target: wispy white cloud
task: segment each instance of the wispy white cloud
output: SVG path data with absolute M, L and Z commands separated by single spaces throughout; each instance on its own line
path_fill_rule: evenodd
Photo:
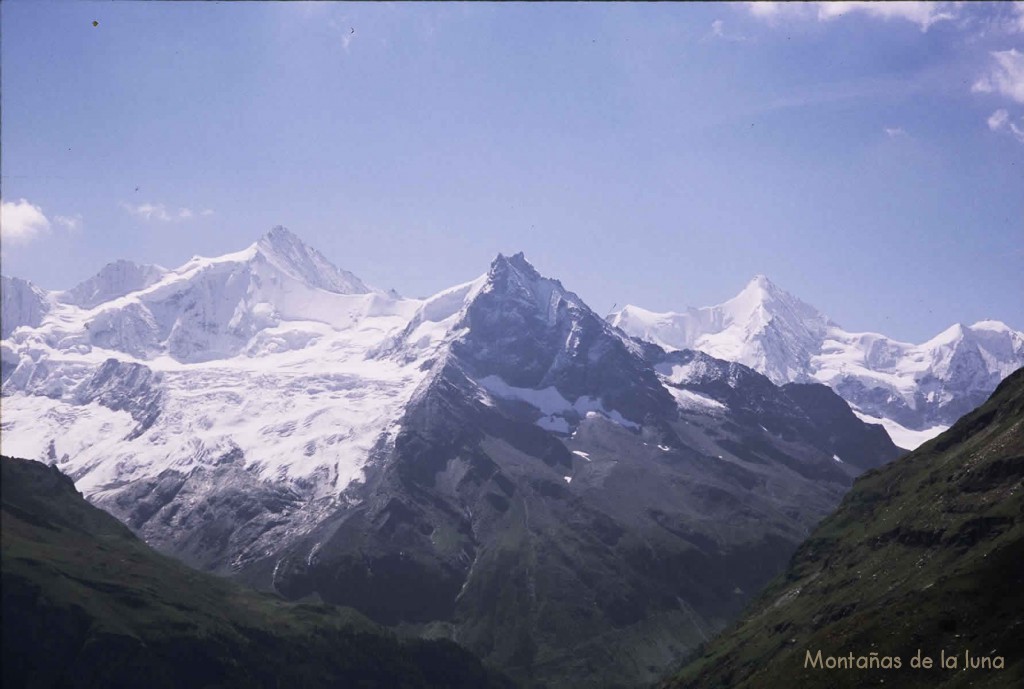
M 1021 123 L 1021 127 L 1012 122 L 1008 123 L 1008 127 L 1010 132 L 1018 142 L 1024 144 L 1024 117 L 1020 119 Z
M 981 93 L 995 93 L 1008 97 L 1017 102 L 1024 103 L 1024 53 L 1020 52 L 1015 49 L 990 52 L 994 63 L 987 74 L 981 76 L 972 86 L 972 92 Z
M 989 129 L 994 132 L 1007 132 L 1019 142 L 1024 144 L 1024 115 L 1020 119 L 1020 125 L 1014 122 L 1007 109 L 997 109 L 987 120 L 987 124 Z
M 73 232 L 77 232 L 82 228 L 83 220 L 82 216 L 80 214 L 71 216 L 58 215 L 54 217 L 54 222 L 58 225 L 66 230 Z
M 40 207 L 33 204 L 22 198 L 14 202 L 0 201 L 0 237 L 4 242 L 19 243 L 28 243 L 39 236 L 48 232 L 50 228 L 50 222 Z
M 201 211 L 200 215 L 205 217 L 212 216 L 215 212 L 211 209 L 203 209 L 205 210 Z
M 948 3 L 936 2 L 920 2 L 902 1 L 900 2 L 822 2 L 817 4 L 818 19 L 825 21 L 853 13 L 862 13 L 869 16 L 886 20 L 895 19 L 902 19 L 918 25 L 923 32 L 938 22 L 954 19 L 956 15 L 955 6 Z
M 897 138 L 906 135 L 906 131 L 901 127 L 884 127 L 884 132 L 891 138 Z
M 156 220 L 164 222 L 170 221 L 171 217 L 168 213 L 166 207 L 162 204 L 152 204 L 147 202 L 138 205 L 134 205 L 123 202 L 119 205 L 132 215 L 147 220 Z
M 717 19 L 712 22 L 710 31 L 705 38 L 716 39 L 733 42 L 739 42 L 747 40 L 745 36 L 726 30 L 724 21 L 721 19 Z
M 1024 53 L 1013 49 L 990 52 L 992 62 L 988 72 L 977 79 L 970 89 L 973 93 L 991 94 L 1009 99 L 1018 103 L 1024 103 Z M 998 108 L 986 120 L 988 128 L 994 132 L 1006 132 L 1019 142 L 1024 143 L 1024 116 L 1017 123 L 1006 108 Z
M 765 19 L 773 19 L 783 12 L 784 3 L 767 1 L 761 1 L 757 2 L 748 2 L 747 6 L 751 14 L 757 17 Z M 793 8 L 789 8 L 785 11 L 791 12 Z
M 893 2 L 751 2 L 747 4 L 749 12 L 754 16 L 772 23 L 786 19 L 791 20 L 801 19 L 806 20 L 828 21 L 852 14 L 862 14 L 866 16 L 886 20 L 903 20 L 917 25 L 922 31 L 926 31 L 937 22 L 955 19 L 959 10 L 957 4 L 950 2 L 924 2 L 900 1 Z
M 988 119 L 987 123 L 990 130 L 997 131 L 1006 125 L 1009 119 L 1009 112 L 1005 109 L 996 110 Z
M 164 204 L 148 202 L 136 205 L 120 202 L 120 207 L 132 215 L 143 220 L 161 222 L 184 221 L 192 219 L 197 215 L 191 208 L 181 207 L 176 210 L 170 209 Z M 197 214 L 204 216 L 213 215 L 213 210 L 207 209 Z
M 1024 33 L 1024 2 L 1020 1 L 1011 3 L 1013 6 L 1010 19 L 1007 23 L 1007 28 L 1010 32 L 1017 33 Z

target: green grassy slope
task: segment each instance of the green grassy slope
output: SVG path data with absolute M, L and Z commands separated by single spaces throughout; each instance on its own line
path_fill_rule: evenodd
M 984 405 L 967 415 L 945 433 L 905 457 L 861 477 L 836 512 L 823 522 L 795 555 L 786 573 L 774 581 L 749 609 L 743 620 L 708 645 L 703 654 L 662 685 L 667 688 L 864 687 L 1024 687 L 1024 368 L 1006 379 Z M 894 656 L 901 657 L 901 669 L 805 668 L 807 650 L 827 656 Z M 964 651 L 974 656 L 1003 656 L 1004 669 L 965 669 Z M 917 650 L 935 659 L 932 669 L 910 667 Z M 959 657 L 957 670 L 938 668 L 942 652 Z
M 447 641 L 401 641 L 350 610 L 324 606 L 290 604 L 191 569 L 150 549 L 114 518 L 82 500 L 68 477 L 40 463 L 2 458 L 2 678 L 4 687 L 269 687 L 464 687 L 468 688 L 509 686 L 461 648 Z

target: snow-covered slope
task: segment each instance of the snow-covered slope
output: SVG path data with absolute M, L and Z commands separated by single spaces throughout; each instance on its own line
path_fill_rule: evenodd
M 74 295 L 62 305 L 52 307 L 35 337 L 44 337 L 48 345 L 59 350 L 97 348 L 123 353 L 146 361 L 163 355 L 183 364 L 229 358 L 246 351 L 251 354 L 303 346 L 310 337 L 300 334 L 288 336 L 273 329 L 285 322 L 318 322 L 335 329 L 346 329 L 365 316 L 388 316 L 402 311 L 402 299 L 369 290 L 357 277 L 336 268 L 282 227 L 274 229 L 245 250 L 211 259 L 195 257 L 176 270 L 146 276 L 147 286 L 137 290 L 125 286 L 142 278 L 142 272 L 114 267 L 85 284 L 81 307 Z M 99 291 L 116 295 L 98 304 L 89 306 Z
M 1 276 L 0 282 L 0 331 L 4 340 L 19 327 L 24 326 L 34 327 L 39 325 L 50 307 L 52 300 L 50 294 L 24 279 Z
M 744 364 L 766 375 L 778 384 L 807 381 L 810 359 L 817 352 L 817 345 L 834 324 L 812 307 L 780 289 L 762 275 L 758 275 L 735 297 L 718 306 L 688 309 L 679 313 L 654 313 L 631 305 L 608 317 L 611 322 L 633 336 L 648 340 L 668 349 L 698 349 L 715 357 Z
M 169 468 L 183 470 L 237 453 L 255 477 L 284 482 L 309 495 L 339 494 L 358 477 L 374 446 L 385 441 L 404 404 L 425 375 L 417 360 L 367 359 L 367 352 L 405 325 L 421 303 L 370 290 L 354 276 L 336 268 L 286 230 L 277 227 L 246 250 L 212 259 L 195 257 L 177 270 L 162 271 L 155 282 L 139 289 L 133 278 L 154 273 L 123 263 L 107 267 L 79 293 L 88 296 L 104 292 L 126 292 L 88 309 L 63 300 L 51 302 L 45 312 L 35 305 L 46 296 L 19 280 L 5 296 L 5 322 L 29 325 L 3 341 L 3 453 L 57 461 L 88 496 L 109 487 L 154 476 Z
M 364 294 L 371 291 L 360 279 L 351 273 L 337 268 L 318 251 L 304 244 L 297 236 L 281 226 L 277 226 L 264 235 L 256 244 L 257 251 L 271 264 L 284 274 L 311 287 L 339 294 Z
M 813 381 L 827 384 L 839 393 L 864 420 L 883 424 L 901 447 L 912 449 L 949 427 L 956 419 L 982 403 L 1002 379 L 1024 364 L 1024 334 L 996 321 L 983 321 L 970 326 L 957 324 L 923 344 L 902 343 L 880 334 L 848 332 L 809 305 L 774 285 L 765 276 L 757 276 L 734 298 L 718 306 L 688 309 L 681 312 L 654 313 L 631 305 L 609 316 L 609 321 L 631 335 L 655 343 L 667 349 L 697 349 L 722 359 L 740 362 L 762 372 L 778 384 Z
M 107 264 L 97 275 L 84 281 L 73 288 L 55 295 L 59 301 L 88 309 L 115 298 L 146 288 L 160 280 L 169 271 L 161 266 L 135 263 L 124 259 Z

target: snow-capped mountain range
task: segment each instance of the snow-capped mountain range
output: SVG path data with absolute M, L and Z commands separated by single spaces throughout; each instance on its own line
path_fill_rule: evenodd
M 423 625 L 456 639 L 524 681 L 565 687 L 599 681 L 652 681 L 706 635 L 730 622 L 751 594 L 780 569 L 808 530 L 837 503 L 858 473 L 895 458 L 899 452 L 881 428 L 863 423 L 828 386 L 798 383 L 776 384 L 747 366 L 693 351 L 671 351 L 626 335 L 556 280 L 540 275 L 522 255 L 498 256 L 482 276 L 422 300 L 372 289 L 279 227 L 246 249 L 216 258 L 194 258 L 175 270 L 117 262 L 72 291 L 48 292 L 21 280 L 4 278 L 0 364 L 3 386 L 0 451 L 59 465 L 92 502 L 108 510 L 161 550 L 201 566 L 298 598 L 311 595 L 355 607 L 381 622 Z
M 245 250 L 211 259 L 196 257 L 172 271 L 120 262 L 105 267 L 97 276 L 67 292 L 46 293 L 23 281 L 13 281 L 4 296 L 3 327 L 27 324 L 2 343 L 4 404 L 4 453 L 20 456 L 70 458 L 64 469 L 87 495 L 109 483 L 157 473 L 222 449 L 260 450 L 261 475 L 297 478 L 317 471 L 330 478 L 316 483 L 319 490 L 341 490 L 359 473 L 361 463 L 383 429 L 387 428 L 425 374 L 414 365 L 366 359 L 366 352 L 388 332 L 405 325 L 421 304 L 371 290 L 354 276 L 336 268 L 282 227 L 274 229 Z M 161 399 L 160 423 L 146 437 L 146 448 L 124 446 L 123 437 L 143 435 L 156 420 L 146 412 L 154 396 Z M 91 305 L 98 293 L 108 297 L 101 304 Z
M 883 424 L 898 446 L 911 450 L 946 429 L 961 416 L 981 404 L 1007 375 L 1024 365 L 1024 334 L 999 321 L 982 321 L 969 326 L 957 323 L 921 345 L 901 342 L 876 333 L 849 333 L 813 307 L 759 275 L 752 279 L 737 296 L 717 306 L 658 313 L 630 305 L 608 316 L 609 321 L 629 334 L 671 350 L 696 349 L 722 359 L 742 363 L 766 375 L 777 384 L 792 382 L 819 382 L 834 388 L 866 422 Z

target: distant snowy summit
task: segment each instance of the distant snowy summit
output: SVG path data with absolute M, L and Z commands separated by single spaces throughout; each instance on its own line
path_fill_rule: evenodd
M 370 289 L 354 275 L 335 266 L 280 225 L 244 250 L 214 258 L 194 257 L 176 270 L 122 260 L 106 265 L 98 274 L 67 291 L 47 292 L 21 279 L 5 277 L 2 314 L 3 338 L 10 338 L 19 326 L 44 327 L 56 349 L 103 347 L 146 359 L 165 354 L 182 363 L 221 359 L 239 354 L 252 344 L 255 335 L 286 320 L 334 321 L 346 319 L 347 310 L 340 313 L 330 308 L 331 295 L 376 295 L 388 301 L 396 298 Z
M 165 268 L 156 265 L 138 264 L 128 260 L 121 259 L 106 265 L 99 273 L 69 290 L 54 294 L 58 301 L 88 309 L 108 301 L 150 286 L 161 280 L 169 271 Z
M 735 297 L 719 305 L 676 312 L 657 313 L 630 305 L 608 316 L 610 322 L 631 335 L 670 350 L 697 349 L 715 357 L 748 365 L 780 385 L 790 382 L 819 382 L 831 386 L 864 420 L 884 425 L 898 446 L 912 449 L 944 430 L 964 414 L 984 402 L 1002 379 L 1024 364 L 1024 334 L 998 321 L 982 321 L 969 326 L 956 324 L 921 345 L 901 342 L 877 333 L 849 333 L 812 306 L 776 286 L 766 276 L 758 275 Z

